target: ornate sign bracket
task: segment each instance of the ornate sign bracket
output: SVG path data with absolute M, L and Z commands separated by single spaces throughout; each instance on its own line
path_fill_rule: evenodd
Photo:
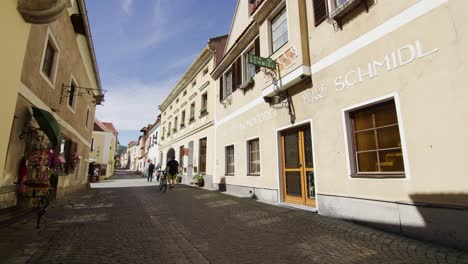
M 81 96 L 85 94 L 87 94 L 93 97 L 93 99 L 92 103 L 95 105 L 103 105 L 101 104 L 105 101 L 104 98 L 105 94 L 107 91 L 106 90 L 102 90 L 98 88 L 83 87 L 70 85 L 62 84 L 61 96 L 60 101 L 61 105 L 63 101 L 66 97 L 67 99 L 71 93 L 72 93 L 72 86 L 76 90 L 74 91 L 73 91 L 76 95 L 77 96 Z M 92 92 L 94 91 L 101 91 L 102 93 L 103 94 L 96 95 Z
M 294 124 L 296 119 L 295 111 L 292 99 L 288 92 L 289 91 L 281 91 L 281 78 L 280 73 L 279 64 L 277 64 L 277 70 L 275 71 L 271 69 L 267 68 L 262 68 L 263 73 L 267 76 L 271 78 L 272 83 L 275 95 L 271 97 L 265 97 L 264 100 L 268 103 L 274 108 L 287 108 L 290 119 L 291 124 Z

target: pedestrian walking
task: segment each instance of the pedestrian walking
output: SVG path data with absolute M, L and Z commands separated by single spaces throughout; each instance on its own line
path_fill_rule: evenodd
M 168 180 L 170 185 L 170 189 L 173 189 L 175 184 L 175 182 L 178 172 L 179 168 L 179 164 L 175 159 L 175 157 L 171 157 L 170 161 L 167 163 L 166 168 L 168 171 Z
M 147 176 L 147 180 L 148 182 L 152 182 L 154 170 L 155 168 L 155 166 L 152 161 L 151 161 L 148 168 Z
M 161 167 L 159 163 L 158 163 L 155 168 L 156 172 L 157 179 L 158 183 L 161 175 Z

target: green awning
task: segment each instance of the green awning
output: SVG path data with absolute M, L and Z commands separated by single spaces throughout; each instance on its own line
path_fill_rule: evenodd
M 34 107 L 32 107 L 33 111 L 33 115 L 40 127 L 40 128 L 46 135 L 49 139 L 53 146 L 57 146 L 59 144 L 61 137 L 61 131 L 60 126 L 57 121 L 51 113 L 47 111 Z

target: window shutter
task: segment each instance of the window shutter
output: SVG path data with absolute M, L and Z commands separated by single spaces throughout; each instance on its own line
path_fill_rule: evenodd
M 254 46 L 254 52 L 255 56 L 260 56 L 260 42 L 258 37 L 255 41 Z M 255 65 L 257 66 L 255 66 L 256 73 L 258 73 L 260 70 L 260 66 Z
M 223 90 L 224 92 L 223 87 L 223 76 L 221 76 L 220 79 L 220 85 L 219 98 L 220 102 L 224 99 Z
M 328 14 L 327 1 L 325 0 L 313 0 L 315 24 L 315 26 L 317 26 L 326 19 Z
M 234 92 L 237 88 L 237 60 L 233 63 L 232 68 L 232 92 Z
M 233 87 L 233 92 L 239 87 L 241 86 L 242 82 L 242 64 L 241 57 L 239 57 L 236 61 L 234 65 L 234 71 L 235 73 L 234 78 L 235 76 L 234 81 L 235 85 Z

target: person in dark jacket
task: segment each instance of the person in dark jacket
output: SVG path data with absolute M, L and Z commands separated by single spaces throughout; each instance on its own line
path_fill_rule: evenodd
M 155 168 L 155 164 L 154 166 L 153 162 L 151 162 L 148 168 L 148 172 L 147 179 L 148 182 L 152 182 L 154 170 Z
M 175 186 L 175 182 L 178 172 L 179 168 L 179 164 L 175 159 L 175 157 L 171 157 L 170 161 L 168 162 L 166 166 L 166 170 L 168 171 L 168 176 L 167 174 L 169 185 L 170 183 L 170 189 L 173 189 Z

